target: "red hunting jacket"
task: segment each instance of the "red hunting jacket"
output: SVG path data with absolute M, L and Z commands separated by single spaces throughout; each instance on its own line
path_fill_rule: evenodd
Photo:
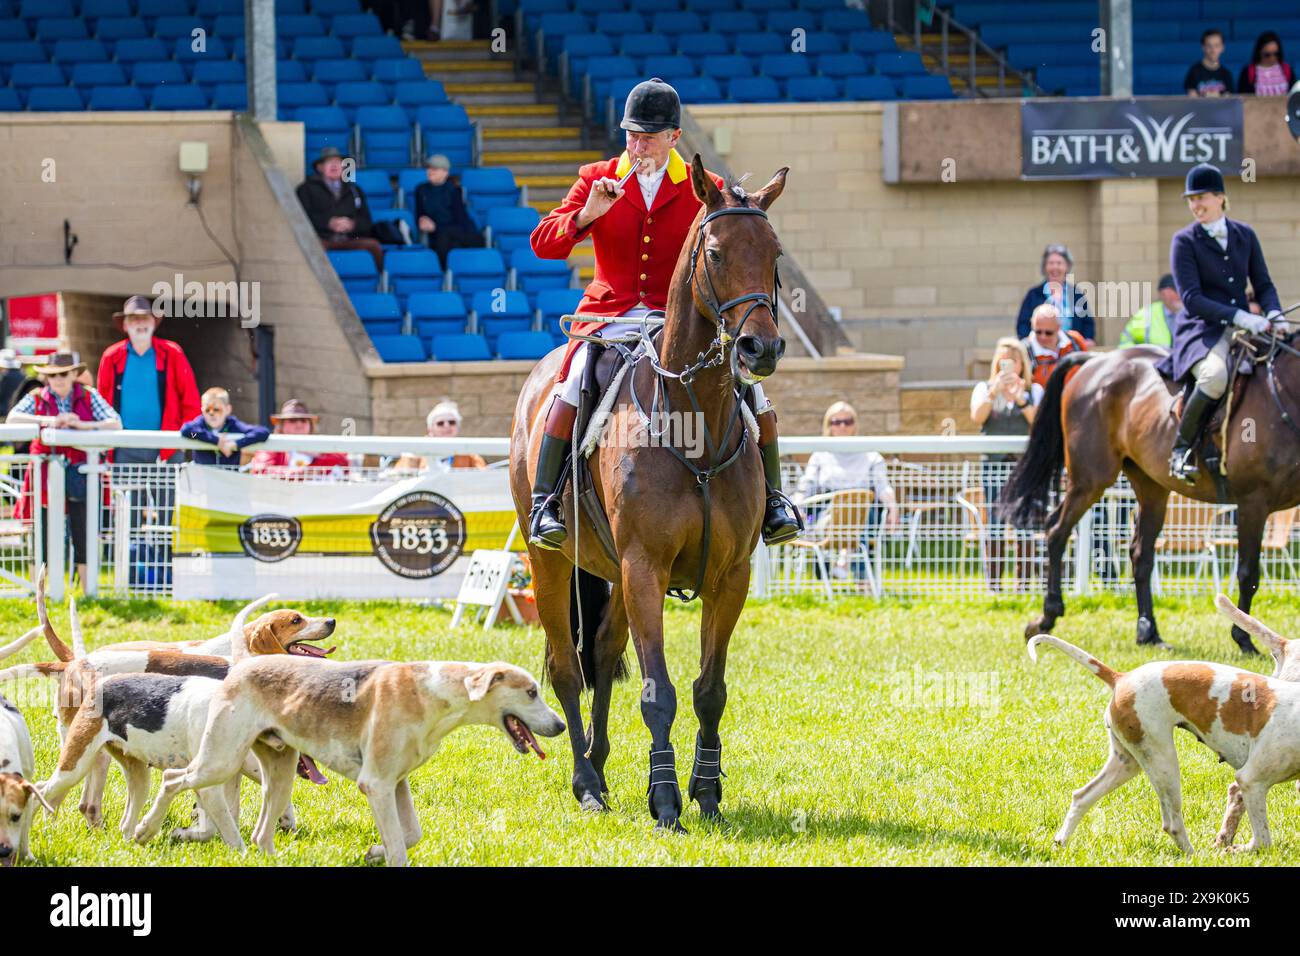
M 617 317 L 638 306 L 665 310 L 670 282 L 680 254 L 702 204 L 694 194 L 688 166 L 675 149 L 670 152 L 666 172 L 649 211 L 635 177 L 626 185 L 624 195 L 606 214 L 580 232 L 573 221 L 585 205 L 593 183 L 603 177 L 622 178 L 632 164 L 626 151 L 618 158 L 581 166 L 578 178 L 561 204 L 543 218 L 531 235 L 531 247 L 540 258 L 567 259 L 576 244 L 591 236 L 595 253 L 595 275 L 578 307 L 580 313 Z M 557 381 L 563 380 L 579 341 L 570 340 Z M 585 333 L 600 328 L 604 322 L 575 322 L 574 331 Z M 720 189 L 724 186 L 721 176 L 708 172 Z

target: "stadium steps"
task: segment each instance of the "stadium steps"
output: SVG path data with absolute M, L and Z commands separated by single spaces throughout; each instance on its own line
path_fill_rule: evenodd
M 525 81 L 503 81 L 494 82 L 450 82 L 444 83 L 445 92 L 451 100 L 467 107 L 471 105 L 534 104 L 539 102 L 538 94 L 534 83 Z
M 435 56 L 439 62 L 466 60 L 478 62 L 491 55 L 491 40 L 483 39 L 479 40 L 408 41 L 402 43 L 403 50 L 410 56 L 420 60 L 428 60 Z
M 531 127 L 535 125 L 557 121 L 557 105 L 549 103 L 521 104 L 503 103 L 505 104 L 463 104 L 470 119 L 479 125 L 485 134 L 490 129 Z
M 571 149 L 574 143 L 580 141 L 581 131 L 578 127 L 531 126 L 527 127 L 484 128 L 481 132 L 484 149 L 494 151 L 506 150 L 523 151 L 529 150 L 560 151 Z
M 570 185 L 579 166 L 606 158 L 602 152 L 597 150 L 563 150 L 545 151 L 541 150 L 513 151 L 496 150 L 489 147 L 485 140 L 478 164 L 484 167 L 509 167 L 517 176 L 542 175 L 568 176 Z
M 981 96 L 998 97 L 999 58 L 978 50 L 975 56 L 975 88 L 970 86 L 970 55 L 968 51 L 969 47 L 963 35 L 954 31 L 949 34 L 948 61 L 951 73 L 947 74 L 955 95 L 967 97 Z M 920 48 L 916 43 L 916 37 L 910 33 L 894 33 L 898 49 L 918 51 L 927 70 L 934 75 L 944 75 L 942 56 L 943 44 L 941 33 L 922 33 Z M 1011 66 L 1006 63 L 1005 97 L 1021 96 L 1022 92 L 1020 85 L 1009 73 Z
M 514 61 L 489 59 L 459 60 L 440 60 L 424 60 L 422 64 L 426 77 L 447 84 L 515 82 Z

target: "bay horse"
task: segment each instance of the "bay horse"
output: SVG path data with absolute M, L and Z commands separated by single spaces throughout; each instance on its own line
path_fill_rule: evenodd
M 1137 643 L 1162 644 L 1154 613 L 1151 586 L 1156 541 L 1162 527 L 1171 490 L 1203 502 L 1221 501 L 1210 468 L 1202 463 L 1196 485 L 1188 485 L 1168 475 L 1168 462 L 1179 420 L 1172 414 L 1175 386 L 1155 370 L 1165 351 L 1148 345 L 1106 353 L 1075 353 L 1065 357 L 1050 377 L 1031 430 L 1026 454 L 1019 461 L 1001 495 L 1004 512 L 1019 527 L 1040 527 L 1047 499 L 1064 466 L 1069 478 L 1068 489 L 1047 520 L 1047 580 L 1042 615 L 1027 624 L 1026 638 L 1049 632 L 1064 611 L 1062 596 L 1062 558 L 1073 527 L 1123 471 L 1137 498 L 1137 517 L 1130 548 L 1138 612 Z M 1295 421 L 1300 405 L 1286 395 L 1300 395 L 1300 355 L 1281 339 L 1266 336 L 1250 339 L 1267 358 L 1256 365 L 1230 409 L 1225 454 L 1228 502 L 1237 504 L 1239 609 L 1248 613 L 1259 582 L 1262 537 L 1269 514 L 1300 505 L 1300 432 Z M 1244 654 L 1258 654 L 1247 632 L 1234 624 L 1231 636 Z M 1211 423 L 1217 436 L 1221 407 Z
M 622 379 L 604 435 L 635 435 L 643 421 L 634 401 L 649 409 L 657 383 L 662 387 L 660 406 L 695 414 L 696 432 L 704 431 L 712 460 L 698 467 L 687 465 L 675 449 L 648 442 L 598 443 L 589 461 L 593 484 L 609 520 L 618 562 L 608 556 L 584 513 L 575 532 L 571 477 L 564 485 L 563 510 L 570 533 L 560 552 L 529 546 L 538 615 L 546 633 L 546 670 L 563 709 L 573 751 L 572 791 L 584 809 L 606 810 L 609 707 L 630 631 L 642 675 L 641 714 L 651 735 L 648 805 L 658 828 L 681 832 L 682 803 L 671 736 L 678 702 L 664 656 L 664 600 L 668 589 L 694 587 L 703 600 L 700 673 L 693 685 L 694 708 L 700 724 L 688 792 L 706 819 L 721 820 L 721 721 L 726 701 L 725 669 L 728 643 L 748 593 L 751 558 L 761 531 L 766 486 L 758 448 L 742 417 L 736 388 L 774 373 L 785 346 L 777 327 L 775 285 L 780 244 L 765 212 L 783 191 L 787 166 L 759 191 L 748 195 L 738 184 L 721 191 L 696 156 L 691 163 L 692 186 L 703 205 L 681 250 L 670 285 L 662 334 L 658 341 L 659 369 L 643 358 Z M 527 529 L 538 446 L 562 350 L 555 350 L 531 372 L 518 397 L 511 433 L 510 483 L 521 527 Z M 585 684 L 592 691 L 590 727 L 585 732 L 579 698 Z M 583 615 L 581 654 L 577 622 Z

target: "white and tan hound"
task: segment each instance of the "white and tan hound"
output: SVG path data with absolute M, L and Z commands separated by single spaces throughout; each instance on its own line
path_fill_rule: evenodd
M 406 778 L 434 754 L 444 736 L 461 725 L 484 724 L 502 729 L 520 753 L 534 752 L 545 757 L 533 733 L 555 737 L 566 726 L 543 699 L 536 680 L 525 670 L 507 663 L 304 661 L 287 656 L 243 658 L 237 633 L 234 666 L 214 696 L 199 753 L 186 769 L 164 771 L 163 785 L 148 815 L 136 830 L 135 839 L 143 844 L 157 835 L 170 802 L 183 789 L 198 789 L 222 783 L 238 772 L 251 745 L 268 731 L 292 748 L 301 751 L 356 782 L 370 804 L 383 843 L 369 850 L 367 860 L 385 859 L 389 866 L 405 866 L 408 850 L 423 837 Z M 265 853 L 273 850 L 267 819 L 274 820 L 288 795 L 292 774 L 279 765 L 264 784 L 263 812 L 253 840 Z M 239 840 L 238 829 L 221 835 L 230 844 Z M 229 818 L 215 821 L 229 828 Z
M 1180 773 L 1173 733 L 1178 727 L 1191 733 L 1236 770 L 1223 825 L 1215 844 L 1229 849 L 1243 808 L 1249 815 L 1254 836 L 1242 849 L 1255 850 L 1271 845 L 1266 808 L 1266 792 L 1275 784 L 1300 777 L 1300 682 L 1300 649 L 1237 608 L 1222 594 L 1215 601 L 1220 612 L 1261 639 L 1276 660 L 1273 678 L 1217 663 L 1186 661 L 1149 662 L 1128 673 L 1117 672 L 1074 645 L 1048 635 L 1037 635 L 1028 642 L 1028 654 L 1036 662 L 1038 645 L 1053 646 L 1085 667 L 1113 690 L 1103 721 L 1109 731 L 1110 755 L 1101 772 L 1074 794 L 1066 818 L 1054 838 L 1064 846 L 1090 806 L 1140 772 L 1145 772 L 1159 799 L 1163 828 L 1186 854 L 1194 852 L 1182 819 Z
M 49 810 L 32 781 L 35 767 L 34 754 L 27 726 L 18 708 L 0 694 L 0 867 L 14 866 L 17 861 L 31 859 L 29 836 L 34 807 L 39 802 Z M 12 656 L 41 635 L 40 627 L 31 630 L 20 639 L 0 648 L 0 660 Z

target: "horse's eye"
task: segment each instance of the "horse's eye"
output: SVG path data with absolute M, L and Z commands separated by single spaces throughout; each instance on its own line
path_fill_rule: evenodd
M 711 249 L 706 252 L 711 262 L 721 262 L 721 257 L 716 250 Z

